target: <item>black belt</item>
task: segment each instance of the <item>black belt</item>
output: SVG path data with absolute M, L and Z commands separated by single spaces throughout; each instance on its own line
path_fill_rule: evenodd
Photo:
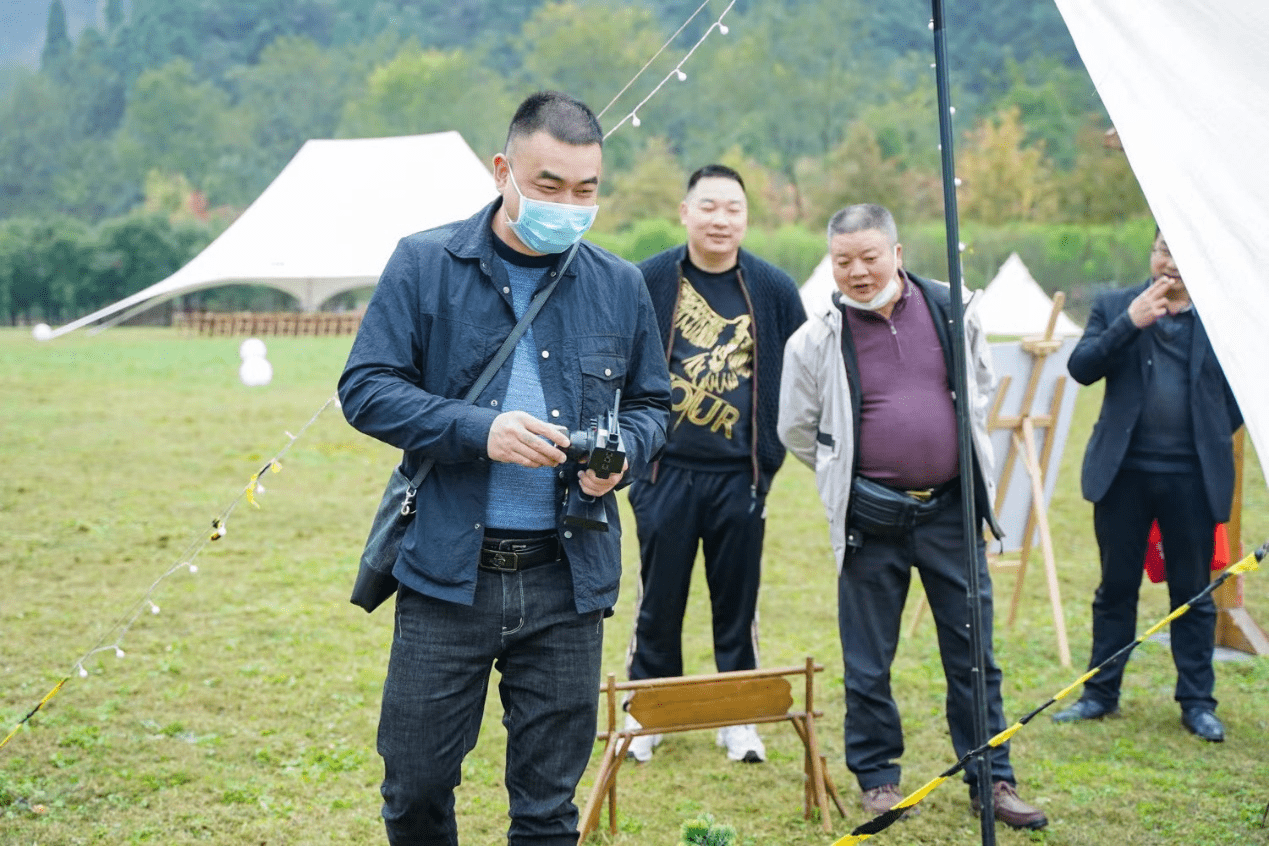
M 497 538 L 487 537 L 483 540 L 480 554 L 479 567 L 485 570 L 499 572 L 515 572 L 559 561 L 562 557 L 558 537 L 551 536 L 544 538 Z

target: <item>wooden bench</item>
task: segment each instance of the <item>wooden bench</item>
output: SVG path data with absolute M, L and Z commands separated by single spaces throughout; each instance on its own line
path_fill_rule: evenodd
M 804 745 L 804 818 L 809 819 L 813 809 L 818 809 L 824 832 L 831 831 L 829 797 L 844 818 L 845 811 L 819 751 L 814 721 L 823 713 L 814 710 L 814 674 L 824 669 L 808 657 L 804 666 L 744 671 L 707 675 L 619 682 L 611 672 L 600 691 L 605 697 L 607 709 L 607 731 L 598 733 L 597 740 L 606 742 L 595 781 L 580 819 L 580 844 L 596 829 L 604 801 L 608 800 L 610 834 L 617 832 L 617 774 L 635 736 L 720 728 L 731 725 L 791 722 Z M 641 726 L 636 731 L 617 727 L 622 707 L 618 696 L 628 694 L 626 709 Z M 804 683 L 804 709 L 794 711 L 791 679 L 801 676 Z

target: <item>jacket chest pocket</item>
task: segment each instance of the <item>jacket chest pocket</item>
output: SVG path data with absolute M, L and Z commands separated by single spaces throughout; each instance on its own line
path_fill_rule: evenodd
M 579 368 L 581 375 L 582 388 L 581 425 L 586 426 L 598 419 L 606 412 L 614 408 L 616 393 L 625 385 L 626 365 L 624 358 L 611 354 L 594 353 L 579 355 Z

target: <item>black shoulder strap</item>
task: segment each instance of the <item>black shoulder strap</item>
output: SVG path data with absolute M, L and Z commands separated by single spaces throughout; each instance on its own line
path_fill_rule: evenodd
M 520 319 L 464 398 L 467 402 L 474 402 L 508 358 L 565 273 L 580 245 L 580 240 L 573 244 L 568 254 L 553 275 L 552 281 L 536 295 Z M 416 490 L 435 463 L 435 459 L 429 458 L 423 461 L 411 480 L 407 498 Z

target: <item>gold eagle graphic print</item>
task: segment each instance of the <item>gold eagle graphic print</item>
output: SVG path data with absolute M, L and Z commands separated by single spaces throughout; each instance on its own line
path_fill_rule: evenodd
M 686 279 L 681 286 L 681 301 L 674 325 L 681 338 L 701 351 L 681 359 L 682 372 L 672 372 L 671 381 L 675 427 L 687 422 L 731 439 L 733 426 L 739 417 L 739 410 L 725 397 L 751 376 L 754 347 L 750 315 L 743 314 L 729 320 L 717 314 Z

